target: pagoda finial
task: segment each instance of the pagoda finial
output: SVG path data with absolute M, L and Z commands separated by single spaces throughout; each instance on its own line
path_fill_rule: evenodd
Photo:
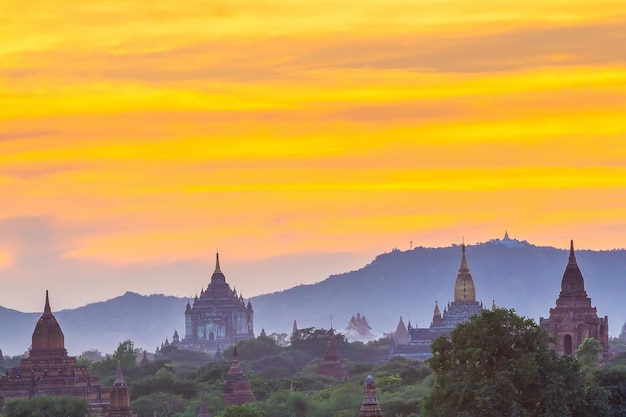
M 575 255 L 574 248 L 573 240 L 571 240 L 570 245 L 570 251 L 569 260 L 568 264 L 572 265 L 576 265 L 577 263 Z
M 44 311 L 44 315 L 50 315 L 52 314 L 49 302 L 49 297 L 48 290 L 46 290 L 46 295 Z
M 118 359 L 116 378 L 114 384 L 116 385 L 120 385 L 125 384 L 125 382 L 123 376 L 121 365 L 120 361 Z
M 469 269 L 467 262 L 466 255 L 466 247 L 464 242 L 463 241 L 462 248 L 462 258 L 459 271 L 468 271 Z
M 221 270 L 219 260 L 219 252 L 216 252 L 216 260 L 215 273 L 221 273 Z

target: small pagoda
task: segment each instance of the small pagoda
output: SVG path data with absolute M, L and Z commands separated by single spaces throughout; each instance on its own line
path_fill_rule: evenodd
M 347 380 L 349 377 L 347 366 L 341 359 L 336 344 L 334 330 L 331 328 L 328 333 L 329 337 L 328 348 L 323 360 L 317 367 L 317 374 L 328 376 L 341 381 Z
M 239 362 L 237 347 L 235 344 L 233 355 L 233 360 L 229 371 L 224 380 L 223 387 L 223 397 L 228 405 L 241 405 L 247 403 L 257 401 L 251 390 L 251 386 Z
M 130 397 L 126 383 L 125 383 L 120 362 L 118 362 L 116 377 L 110 393 L 110 403 L 106 413 L 106 417 L 134 417 L 130 404 Z
M 359 417 L 384 417 L 378 401 L 376 391 L 376 384 L 374 379 L 372 375 L 368 375 L 364 382 L 363 389 L 364 394 L 362 404 L 359 413 Z

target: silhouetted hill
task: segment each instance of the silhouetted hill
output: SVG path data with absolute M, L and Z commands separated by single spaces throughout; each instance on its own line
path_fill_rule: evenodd
M 435 301 L 439 302 L 442 311 L 446 304 L 453 300 L 453 290 L 461 255 L 460 245 L 450 247 L 434 248 L 417 247 L 407 251 L 396 250 L 377 256 L 374 261 L 359 270 L 332 276 L 317 284 L 299 286 L 280 292 L 260 296 L 252 299 L 255 310 L 255 329 L 265 328 L 266 332 L 280 331 L 290 333 L 295 318 L 299 327 L 329 327 L 332 313 L 334 327 L 342 331 L 353 313 L 364 313 L 376 334 L 395 330 L 399 317 L 421 327 L 430 325 Z M 467 258 L 476 287 L 477 299 L 482 300 L 486 307 L 491 307 L 493 299 L 499 307 L 514 308 L 518 313 L 536 319 L 549 316 L 549 309 L 555 307 L 555 301 L 559 294 L 562 275 L 567 264 L 569 251 L 550 247 L 539 247 L 524 242 L 496 240 L 467 247 Z M 618 336 L 626 316 L 626 307 L 622 301 L 626 290 L 626 250 L 597 251 L 577 250 L 576 254 L 579 266 L 585 279 L 586 290 L 600 316 L 608 315 L 611 336 Z
M 369 264 L 358 270 L 331 276 L 316 284 L 299 286 L 283 291 L 251 298 L 255 313 L 254 327 L 257 335 L 264 326 L 267 333 L 278 332 L 290 333 L 295 318 L 299 327 L 329 327 L 331 314 L 335 329 L 343 331 L 351 316 L 358 312 L 365 314 L 375 333 L 395 330 L 400 316 L 414 325 L 429 326 L 436 299 L 442 308 L 453 299 L 453 289 L 461 256 L 460 245 L 441 248 L 418 247 L 407 251 L 396 250 L 378 256 Z M 513 308 L 519 313 L 538 320 L 540 316 L 547 317 L 560 291 L 560 282 L 568 260 L 568 250 L 536 246 L 523 242 L 508 244 L 496 240 L 467 247 L 467 257 L 476 288 L 477 298 L 490 308 L 493 299 L 498 306 Z M 184 314 L 186 299 L 161 295 L 144 296 L 129 292 L 120 297 L 74 309 L 54 312 L 64 331 L 67 349 L 75 355 L 92 348 L 108 353 L 112 352 L 121 340 L 132 339 L 137 347 L 146 348 L 151 351 L 176 329 L 184 336 Z M 626 318 L 626 307 L 622 300 L 626 291 L 626 249 L 606 251 L 576 250 L 577 261 L 584 277 L 587 292 L 600 316 L 609 315 L 610 336 L 617 336 Z M 24 313 L 0 307 L 0 349 L 9 354 L 22 353 L 29 347 L 33 328 L 41 313 Z
M 171 296 L 159 295 L 145 296 L 130 292 L 123 295 L 106 301 L 91 304 L 78 308 L 53 312 L 61 326 L 65 337 L 65 345 L 71 355 L 77 355 L 87 350 L 95 348 L 105 353 L 112 353 L 120 342 L 129 339 L 135 341 L 135 346 L 153 351 L 167 336 L 171 339 L 174 329 L 183 330 L 186 299 Z M 0 348 L 4 353 L 17 354 L 25 352 L 30 346 L 32 333 L 41 313 L 24 313 L 0 307 Z M 52 296 L 51 303 L 54 308 L 54 300 Z

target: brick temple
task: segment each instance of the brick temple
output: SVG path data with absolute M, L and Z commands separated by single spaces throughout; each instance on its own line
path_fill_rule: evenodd
M 11 369 L 0 380 L 0 406 L 4 405 L 4 400 L 17 398 L 28 399 L 42 395 L 83 397 L 87 400 L 93 412 L 100 414 L 106 409 L 109 403 L 109 390 L 100 388 L 97 378 L 89 376 L 88 366 L 78 365 L 76 357 L 69 356 L 64 345 L 64 335 L 59 324 L 51 311 L 49 300 L 48 291 L 46 292 L 44 312 L 37 322 L 32 335 L 32 343 L 28 357 L 21 360 L 19 366 Z
M 608 316 L 598 317 L 596 308 L 591 306 L 591 299 L 587 295 L 584 285 L 584 279 L 575 256 L 573 241 L 570 241 L 569 259 L 561 281 L 561 290 L 556 302 L 556 307 L 550 309 L 550 314 L 548 318 L 540 318 L 540 326 L 547 330 L 555 339 L 554 349 L 561 355 L 573 355 L 585 338 L 589 337 L 597 339 L 603 347 L 605 355 L 609 353 L 608 330 Z
M 239 405 L 256 401 L 255 397 L 251 390 L 251 386 L 240 364 L 236 345 L 233 352 L 233 360 L 230 369 L 223 382 L 223 395 L 225 402 L 229 405 Z
M 338 350 L 333 329 L 331 328 L 328 333 L 329 338 L 327 350 L 322 362 L 319 363 L 316 370 L 316 374 L 327 376 L 341 381 L 348 380 L 349 376 L 347 366 L 341 359 Z
M 173 345 L 186 349 L 200 350 L 206 352 L 217 352 L 235 344 L 239 341 L 254 338 L 253 325 L 253 309 L 250 301 L 245 302 L 243 296 L 229 286 L 220 266 L 219 254 L 216 254 L 216 265 L 209 284 L 207 288 L 202 290 L 199 297 L 195 297 L 193 304 L 187 303 L 185 314 L 185 337 L 179 341 L 177 330 L 173 339 Z

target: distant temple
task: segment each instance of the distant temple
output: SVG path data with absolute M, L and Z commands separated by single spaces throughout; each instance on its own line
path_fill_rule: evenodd
M 351 342 L 367 342 L 375 339 L 377 337 L 371 331 L 372 329 L 369 324 L 364 314 L 362 316 L 358 311 L 356 317 L 353 315 L 350 320 L 346 328 L 346 338 Z
M 116 377 L 112 388 L 110 392 L 110 403 L 106 413 L 106 417 L 133 417 L 134 415 L 130 406 L 130 397 L 126 383 L 125 383 L 121 367 L 119 360 L 118 363 Z
M 209 285 L 206 289 L 201 291 L 200 297 L 196 296 L 192 306 L 188 301 L 185 312 L 185 337 L 180 341 L 176 330 L 171 345 L 187 349 L 200 350 L 206 352 L 216 352 L 220 349 L 233 345 L 238 341 L 254 338 L 253 325 L 253 311 L 251 301 L 245 303 L 243 296 L 230 288 L 220 267 L 219 254 L 216 254 L 216 266 Z
M 395 332 L 387 333 L 383 333 L 384 337 L 392 340 L 395 345 L 407 345 L 409 342 L 409 336 L 406 325 L 404 324 L 402 316 L 401 317 Z
M 59 324 L 51 311 L 47 290 L 44 311 L 36 324 L 32 337 L 32 343 L 28 358 L 21 359 L 19 366 L 10 370 L 0 380 L 0 407 L 4 405 L 4 400 L 17 398 L 28 399 L 42 395 L 83 397 L 88 401 L 91 411 L 100 415 L 105 411 L 109 404 L 109 390 L 100 388 L 97 378 L 89 376 L 88 367 L 77 363 L 76 357 L 69 356 L 64 346 L 64 335 Z
M 374 379 L 372 375 L 368 375 L 365 380 L 363 386 L 364 396 L 359 412 L 359 417 L 383 417 L 383 414 L 377 398 L 376 388 L 376 384 Z
M 587 295 L 584 286 L 584 279 L 577 263 L 574 251 L 573 241 L 571 241 L 570 248 L 569 260 L 563 275 L 561 285 L 561 291 L 556 301 L 556 307 L 551 309 L 548 319 L 540 318 L 540 326 L 547 330 L 555 339 L 554 349 L 561 355 L 573 355 L 585 338 L 589 337 L 597 339 L 603 347 L 605 355 L 609 353 L 608 332 L 608 317 L 598 318 L 597 309 L 591 306 L 591 300 Z
M 476 301 L 475 287 L 466 258 L 466 247 L 463 243 L 461 262 L 454 288 L 454 301 L 445 306 L 443 316 L 436 301 L 431 324 L 428 328 L 420 328 L 408 326 L 408 345 L 403 345 L 393 338 L 391 356 L 404 356 L 422 360 L 428 359 L 431 355 L 430 344 L 436 338 L 442 335 L 449 335 L 457 325 L 466 321 L 472 316 L 479 314 L 483 309 L 483 303 Z M 402 319 L 398 326 L 401 330 Z
M 227 405 L 239 405 L 257 400 L 251 390 L 251 386 L 240 364 L 236 344 L 233 353 L 233 360 L 228 373 L 223 382 L 223 396 Z
M 347 366 L 346 364 L 342 362 L 336 343 L 333 329 L 331 328 L 328 333 L 328 348 L 322 362 L 318 364 L 316 372 L 317 374 L 331 377 L 341 381 L 348 380 L 349 376 Z

